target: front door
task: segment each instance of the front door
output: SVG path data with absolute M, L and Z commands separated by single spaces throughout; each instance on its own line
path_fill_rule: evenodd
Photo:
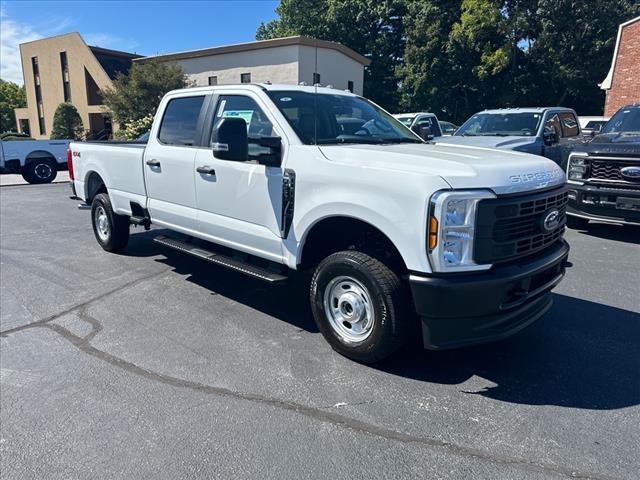
M 196 171 L 195 184 L 198 230 L 212 241 L 246 252 L 281 262 L 283 257 L 281 233 L 283 168 L 279 167 L 267 167 L 251 159 L 252 149 L 259 147 L 249 144 L 249 159 L 242 162 L 217 159 L 209 148 L 196 151 L 195 165 Z M 239 117 L 245 120 L 249 137 L 280 136 L 269 117 L 264 113 L 268 109 L 261 107 L 259 96 L 246 93 L 235 95 L 219 95 L 212 114 L 211 129 L 222 117 Z
M 195 157 L 200 147 L 200 132 L 199 127 L 203 121 L 205 96 L 186 96 L 169 99 L 157 135 L 149 139 L 144 155 L 143 166 L 148 198 L 148 208 L 155 223 L 188 233 L 196 231 L 196 198 L 194 186 L 195 171 L 194 166 Z

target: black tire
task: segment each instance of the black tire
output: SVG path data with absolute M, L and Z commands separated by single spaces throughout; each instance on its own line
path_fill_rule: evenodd
M 572 216 L 567 214 L 566 223 L 568 228 L 574 229 L 583 230 L 587 228 L 589 223 L 589 220 L 579 217 Z
M 25 181 L 31 184 L 39 184 L 50 183 L 57 177 L 57 164 L 54 159 L 47 157 L 31 159 L 25 166 L 22 171 L 22 175 Z
M 398 275 L 377 259 L 358 251 L 342 251 L 326 257 L 315 270 L 310 286 L 310 302 L 315 321 L 320 331 L 334 350 L 347 357 L 362 363 L 373 363 L 384 359 L 394 353 L 405 343 L 409 326 L 405 312 L 408 302 L 406 290 Z M 342 310 L 342 305 L 349 306 L 349 302 L 340 304 L 342 297 L 332 295 L 336 291 L 341 292 L 349 283 L 342 284 L 344 277 L 355 281 L 355 293 L 361 288 L 365 288 L 366 296 L 360 296 L 348 289 L 344 290 L 359 298 L 370 298 L 371 303 L 369 311 L 373 313 L 368 336 L 361 340 L 348 340 L 339 332 L 335 316 L 326 311 L 325 300 L 337 310 Z M 357 322 L 341 322 L 348 330 L 356 327 Z M 365 305 L 369 302 L 361 302 Z
M 129 237 L 130 227 L 129 217 L 114 213 L 108 194 L 104 193 L 99 193 L 94 198 L 92 202 L 91 215 L 93 229 L 96 239 L 102 248 L 109 252 L 116 252 L 121 250 L 127 245 Z

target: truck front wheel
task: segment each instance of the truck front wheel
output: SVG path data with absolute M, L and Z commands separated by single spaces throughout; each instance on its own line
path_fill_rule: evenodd
M 316 324 L 328 343 L 339 353 L 354 360 L 364 363 L 372 363 L 384 359 L 400 348 L 405 341 L 407 333 L 407 319 L 402 317 L 408 301 L 403 284 L 397 275 L 380 261 L 361 252 L 348 250 L 333 254 L 324 259 L 316 269 L 311 282 L 310 291 L 311 307 Z
M 57 164 L 52 158 L 45 157 L 32 160 L 23 167 L 22 175 L 25 181 L 31 184 L 41 184 L 53 182 L 57 175 Z
M 116 252 L 121 250 L 127 245 L 129 237 L 129 220 L 127 216 L 119 215 L 113 211 L 108 194 L 104 193 L 99 193 L 93 198 L 91 212 L 93 229 L 97 241 L 104 250 L 111 252 Z

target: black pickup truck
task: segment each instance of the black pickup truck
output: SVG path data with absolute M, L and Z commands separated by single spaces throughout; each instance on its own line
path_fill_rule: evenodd
M 576 147 L 569 156 L 567 167 L 568 191 L 567 224 L 573 228 L 585 228 L 591 219 L 604 222 L 640 225 L 640 104 L 624 106 L 610 119 L 600 132 L 589 142 Z

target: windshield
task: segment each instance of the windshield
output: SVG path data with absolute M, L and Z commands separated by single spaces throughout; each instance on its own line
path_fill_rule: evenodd
M 311 145 L 315 144 L 322 145 L 350 143 L 382 144 L 387 143 L 423 143 L 408 128 L 378 107 L 363 98 L 348 95 L 318 94 L 296 91 L 268 91 L 268 95 L 283 114 L 303 143 Z
M 457 136 L 535 136 L 542 117 L 542 113 L 524 112 L 517 113 L 483 113 L 475 114 L 462 125 L 455 134 Z
M 606 124 L 600 132 L 604 134 L 617 133 L 636 134 L 640 134 L 640 106 L 636 107 L 621 108 Z

